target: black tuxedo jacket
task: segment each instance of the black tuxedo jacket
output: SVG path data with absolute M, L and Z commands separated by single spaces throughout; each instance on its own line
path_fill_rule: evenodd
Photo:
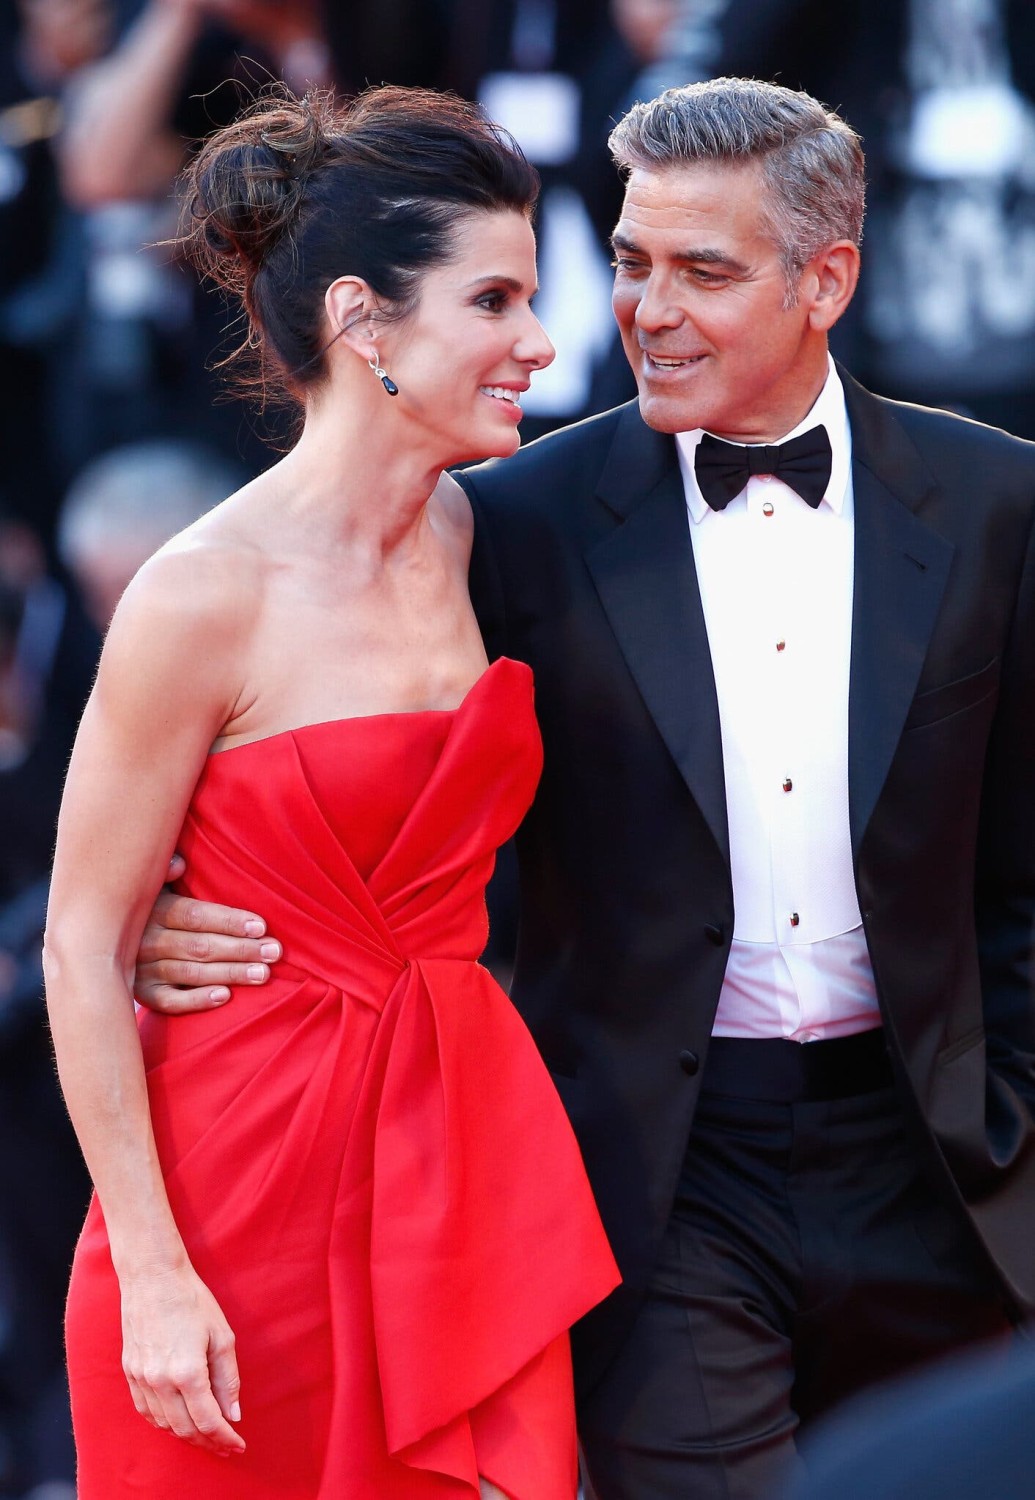
M 633 402 L 460 475 L 476 514 L 471 588 L 490 652 L 530 663 L 545 746 L 544 779 L 518 838 L 521 910 L 513 999 L 530 1027 L 569 1111 L 626 1284 L 575 1332 L 579 1380 L 589 1383 L 608 1357 L 652 1265 L 688 1138 L 732 933 L 734 916 L 717 702 L 674 439 L 646 428 Z M 898 1087 L 922 1148 L 987 1247 L 1007 1294 L 1022 1311 L 1035 1307 L 1035 1011 L 1031 975 L 1035 872 L 1035 445 L 954 416 L 875 398 L 842 372 L 851 420 L 855 501 L 855 577 L 849 717 L 850 822 L 858 895 Z

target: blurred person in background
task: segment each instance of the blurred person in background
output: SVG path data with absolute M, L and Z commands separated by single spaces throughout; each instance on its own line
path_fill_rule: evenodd
M 59 558 L 75 582 L 87 612 L 99 635 L 103 637 L 122 592 L 142 564 L 168 539 L 185 528 L 244 482 L 247 473 L 215 450 L 193 441 L 155 438 L 121 446 L 95 458 L 80 472 L 65 496 L 58 519 L 55 539 Z
M 298 0 L 282 5 L 263 0 L 146 0 L 133 6 L 109 53 L 79 73 L 66 97 L 64 125 L 57 146 L 64 192 L 80 218 L 83 300 L 73 336 L 66 341 L 63 391 L 64 441 L 77 467 L 102 448 L 150 436 L 192 436 L 204 440 L 253 473 L 270 460 L 263 439 L 282 434 L 276 413 L 245 420 L 238 405 L 228 401 L 218 362 L 237 341 L 224 298 L 206 289 L 165 241 L 174 233 L 178 212 L 174 184 L 177 173 L 201 140 L 236 113 L 243 100 L 277 77 L 300 86 L 328 81 L 328 57 L 317 0 Z
M 55 408 L 52 384 L 68 349 L 61 346 L 80 300 L 71 218 L 61 195 L 53 145 L 60 127 L 65 90 L 77 71 L 105 52 L 115 28 L 114 0 L 0 0 L 0 359 L 6 376 L 0 410 L 0 433 L 7 500 L 49 543 L 54 514 L 71 471 L 61 467 L 65 414 Z
M 0 752 L 0 772 L 5 790 L 0 815 L 0 900 L 7 900 L 48 870 L 58 793 L 72 739 L 94 669 L 99 637 L 84 617 L 75 596 L 49 566 L 43 539 L 29 523 L 9 509 L 0 511 L 0 578 L 16 608 L 4 675 L 4 726 Z

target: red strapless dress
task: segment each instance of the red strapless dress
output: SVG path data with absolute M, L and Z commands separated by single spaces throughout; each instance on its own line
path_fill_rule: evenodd
M 271 982 L 210 1013 L 167 1020 L 146 1012 L 140 1022 L 154 1124 L 172 1207 L 195 1267 L 217 1297 L 237 1337 L 245 1456 L 217 1459 L 148 1424 L 135 1412 L 122 1371 L 119 1296 L 99 1206 L 92 1204 L 75 1259 L 68 1309 L 68 1347 L 81 1500 L 170 1497 L 185 1500 L 472 1500 L 480 1472 L 515 1500 L 572 1500 L 578 1483 L 567 1328 L 618 1282 L 568 1121 L 525 1026 L 478 958 L 488 936 L 484 892 L 498 846 L 513 832 L 532 796 L 542 762 L 529 669 L 505 658 L 491 666 L 456 711 L 386 715 L 309 725 L 209 757 L 181 836 L 192 894 L 260 911 L 285 947 Z

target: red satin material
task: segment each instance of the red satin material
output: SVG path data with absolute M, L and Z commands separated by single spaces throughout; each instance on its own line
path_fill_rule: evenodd
M 472 1500 L 480 1472 L 517 1500 L 573 1500 L 577 1479 L 567 1328 L 618 1281 L 568 1121 L 523 1022 L 478 959 L 487 935 L 484 889 L 498 847 L 514 830 L 532 796 L 542 761 L 528 668 L 504 658 L 488 669 L 456 712 L 388 715 L 314 725 L 212 756 L 199 783 L 181 840 L 192 894 L 261 911 L 286 950 L 270 984 L 210 1013 L 168 1020 L 144 1013 L 140 1022 L 155 1128 L 173 1209 L 196 1268 L 215 1293 L 237 1336 L 246 1456 L 219 1460 L 149 1426 L 135 1413 L 121 1369 L 118 1293 L 99 1206 L 92 1204 L 76 1257 L 67 1318 L 81 1500 L 144 1496 L 204 1500 Z

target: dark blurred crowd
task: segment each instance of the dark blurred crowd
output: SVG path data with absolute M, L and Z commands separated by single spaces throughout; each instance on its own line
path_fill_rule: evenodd
M 723 73 L 750 74 L 805 88 L 843 113 L 865 138 L 871 186 L 861 292 L 834 341 L 835 352 L 874 391 L 957 409 L 1035 439 L 1035 5 L 1020 0 L 580 0 L 22 0 L 0 0 L 0 352 L 5 374 L 0 412 L 0 1221 L 0 1497 L 70 1498 L 73 1466 L 61 1356 L 61 1302 L 88 1186 L 55 1086 L 41 1004 L 40 943 L 55 818 L 64 768 L 106 624 L 126 580 L 156 547 L 264 465 L 287 435 L 282 413 L 249 411 L 227 398 L 217 360 L 236 340 L 227 311 L 169 248 L 178 217 L 174 183 L 194 144 L 272 78 L 352 92 L 381 81 L 449 88 L 476 99 L 512 130 L 541 171 L 539 311 L 560 355 L 526 399 L 525 439 L 634 395 L 634 386 L 611 330 L 608 240 L 621 192 L 605 148 L 609 126 L 629 104 L 666 86 Z M 504 863 L 493 962 L 504 972 L 510 934 Z

